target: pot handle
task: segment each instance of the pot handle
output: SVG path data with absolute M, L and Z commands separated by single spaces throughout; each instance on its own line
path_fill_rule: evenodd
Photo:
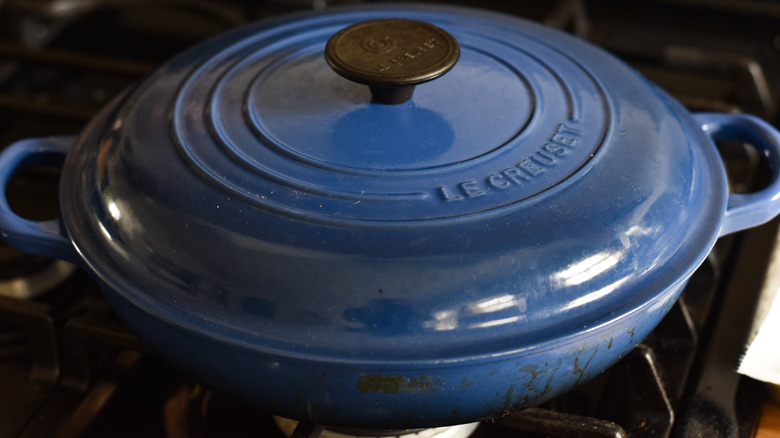
M 76 138 L 72 136 L 26 139 L 14 143 L 0 153 L 0 233 L 6 242 L 25 252 L 59 259 L 78 264 L 82 262 L 65 229 L 61 219 L 42 221 L 35 221 L 22 218 L 12 211 L 6 196 L 6 189 L 12 178 L 21 170 L 37 165 L 61 167 Z
M 750 144 L 757 148 L 768 161 L 769 167 L 772 173 L 771 180 L 768 186 L 758 192 L 743 194 L 733 193 L 729 194 L 727 207 L 720 233 L 721 236 L 740 231 L 768 222 L 780 213 L 780 133 L 768 123 L 754 116 L 743 114 L 733 114 L 699 113 L 694 115 L 704 132 L 710 136 L 713 141 L 742 141 Z

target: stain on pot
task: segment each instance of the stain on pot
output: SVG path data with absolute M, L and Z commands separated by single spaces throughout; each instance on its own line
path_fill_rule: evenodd
M 574 360 L 574 368 L 573 373 L 579 375 L 573 387 L 578 387 L 581 379 L 583 378 L 584 374 L 592 360 L 595 356 L 598 351 L 599 347 L 597 346 L 593 351 L 589 358 L 584 363 L 584 365 L 581 365 L 581 360 L 582 354 L 587 350 L 583 349 L 577 355 Z
M 433 391 L 435 386 L 442 386 L 441 382 L 431 382 L 430 376 L 421 376 L 418 378 L 406 378 L 403 376 L 390 376 L 371 374 L 369 375 L 363 375 L 359 377 L 357 385 L 361 392 L 396 394 L 397 393 L 412 393 L 416 392 L 425 393 Z

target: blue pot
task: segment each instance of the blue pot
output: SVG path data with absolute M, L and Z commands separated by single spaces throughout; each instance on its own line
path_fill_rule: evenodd
M 78 138 L 29 139 L 13 145 L 0 154 L 0 180 L 4 185 L 20 169 L 45 162 L 62 166 L 60 220 L 36 223 L 18 217 L 0 199 L 0 228 L 6 241 L 26 251 L 72 261 L 91 272 L 126 323 L 163 357 L 205 385 L 242 397 L 278 415 L 350 427 L 409 428 L 468 422 L 539 404 L 597 375 L 633 348 L 662 318 L 719 236 L 763 223 L 780 212 L 780 134 L 764 122 L 747 115 L 692 114 L 614 57 L 576 38 L 528 21 L 467 9 L 407 5 L 345 9 L 260 22 L 209 41 L 177 57 L 101 111 Z M 460 43 L 460 57 L 449 73 L 417 87 L 410 101 L 392 106 L 373 101 L 367 87 L 334 74 L 322 54 L 329 37 L 352 23 L 389 17 L 424 21 L 444 29 Z M 744 140 L 762 151 L 773 173 L 769 187 L 752 194 L 730 194 L 723 165 L 713 141 Z M 390 43 L 389 59 L 401 62 L 436 42 L 407 45 Z

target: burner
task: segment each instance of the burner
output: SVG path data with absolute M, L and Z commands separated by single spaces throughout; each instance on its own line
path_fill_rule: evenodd
M 162 420 L 166 438 L 183 438 L 221 436 L 225 431 L 224 426 L 229 423 L 232 437 L 251 436 L 254 432 L 269 438 L 299 436 L 298 421 L 275 416 L 272 418 L 264 413 L 255 410 L 250 406 L 222 395 L 216 394 L 190 382 L 182 382 L 177 389 L 173 390 L 163 403 Z M 307 433 L 306 437 L 329 438 L 466 438 L 471 436 L 478 427 L 479 423 L 466 424 L 428 429 L 394 431 L 390 430 L 362 430 L 332 427 L 320 428 Z M 273 422 L 280 431 L 269 436 L 268 431 Z
M 339 428 L 326 428 L 318 435 L 313 435 L 322 438 L 468 438 L 476 429 L 480 423 L 471 423 L 467 424 L 428 429 L 391 431 L 384 431 L 358 430 Z M 299 422 L 297 421 L 280 417 L 274 417 L 274 420 L 277 425 L 284 433 L 288 437 L 292 436 L 298 426 Z
M 75 265 L 62 261 L 25 254 L 3 243 L 0 246 L 0 296 L 24 299 L 32 299 L 46 292 L 63 283 L 76 269 Z
M 202 388 L 149 352 L 118 320 L 88 274 L 65 262 L 25 254 L 0 242 L 0 438 L 29 436 L 210 438 L 218 436 L 280 438 L 502 438 L 599 437 L 748 437 L 754 434 L 767 389 L 735 372 L 763 274 L 780 221 L 722 239 L 658 329 L 614 367 L 592 381 L 539 407 L 509 413 L 482 423 L 423 430 L 375 431 L 326 427 L 277 418 L 239 400 Z M 255 20 L 298 9 L 316 9 L 365 0 L 270 0 L 263 2 L 196 0 L 0 0 L 0 149 L 19 139 L 78 133 L 100 107 L 169 58 L 205 38 Z M 743 112 L 758 115 L 777 125 L 780 121 L 780 6 L 764 0 L 702 2 L 698 0 L 623 2 L 611 0 L 558 0 L 551 2 L 524 2 L 428 0 L 482 7 L 528 18 L 571 32 L 616 54 L 693 111 Z M 10 183 L 6 194 L 16 214 L 35 221 L 57 218 L 59 168 L 35 167 L 20 172 Z M 748 193 L 765 183 L 761 154 L 739 142 L 719 144 L 733 193 Z M 780 389 L 774 395 L 780 403 Z

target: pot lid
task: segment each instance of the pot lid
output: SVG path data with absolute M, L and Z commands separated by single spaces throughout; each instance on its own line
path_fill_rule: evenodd
M 184 81 L 172 110 L 172 136 L 195 168 L 238 198 L 306 220 L 366 224 L 459 219 L 487 214 L 508 207 L 557 185 L 582 167 L 600 145 L 608 127 L 607 102 L 597 81 L 564 51 L 552 49 L 542 42 L 507 43 L 513 36 L 494 31 L 487 35 L 467 29 L 456 32 L 458 24 L 438 23 L 458 34 L 461 54 L 456 66 L 444 76 L 418 87 L 413 99 L 402 105 L 374 104 L 369 88 L 334 74 L 323 55 L 326 42 L 338 31 L 357 20 L 361 23 L 380 15 L 365 13 L 318 21 L 316 27 L 289 26 L 271 30 L 229 46 L 198 66 Z M 442 46 L 435 37 L 426 36 L 418 42 L 390 40 L 389 59 L 411 56 L 426 44 Z
M 715 240 L 721 217 L 697 213 L 725 209 L 725 179 L 713 147 L 680 107 L 615 58 L 573 37 L 527 21 L 465 9 L 405 5 L 350 9 L 259 23 L 216 38 L 176 58 L 103 113 L 85 133 L 69 158 L 62 199 L 67 229 L 87 263 L 109 287 L 134 304 L 182 328 L 270 354 L 337 361 L 419 361 L 490 357 L 566 336 L 632 311 L 672 284 L 679 283 L 699 264 Z M 416 63 L 433 53 L 437 58 L 389 86 L 418 84 L 409 100 L 393 97 L 390 104 L 377 102 L 386 84 L 351 75 L 337 50 L 326 60 L 327 42 L 336 34 L 370 55 L 378 53 L 386 60 L 358 68 L 381 70 Z M 384 18 L 421 29 L 421 37 L 409 38 L 391 29 L 361 35 L 365 25 Z

